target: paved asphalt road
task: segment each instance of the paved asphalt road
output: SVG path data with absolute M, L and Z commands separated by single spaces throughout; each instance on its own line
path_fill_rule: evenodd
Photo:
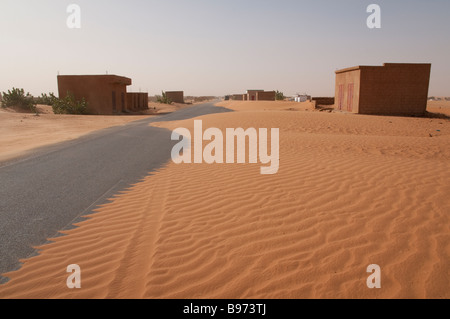
M 152 171 L 161 167 L 170 160 L 170 154 L 175 141 L 171 141 L 171 131 L 164 129 L 149 127 L 150 122 L 181 120 L 212 113 L 229 112 L 224 108 L 214 107 L 212 103 L 207 103 L 155 118 L 148 118 L 120 126 L 99 131 L 76 140 L 40 149 L 27 157 L 12 163 L 0 164 L 0 274 L 17 269 L 21 266 L 19 260 L 36 254 L 32 247 L 45 244 L 48 238 L 55 237 L 58 231 L 71 228 L 73 223 L 82 220 L 81 216 L 88 214 L 98 205 L 105 203 L 111 196 L 147 175 Z M 0 284 L 8 279 L 0 277 Z

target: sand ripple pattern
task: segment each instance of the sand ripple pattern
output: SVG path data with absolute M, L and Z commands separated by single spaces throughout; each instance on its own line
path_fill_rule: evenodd
M 21 270 L 8 274 L 10 282 L 0 287 L 0 298 L 308 298 L 449 298 L 450 241 L 449 212 L 450 167 L 449 122 L 443 124 L 443 134 L 435 140 L 425 135 L 436 123 L 427 124 L 428 119 L 412 119 L 422 128 L 410 136 L 404 132 L 413 129 L 411 125 L 386 131 L 383 125 L 358 126 L 347 123 L 347 119 L 359 120 L 357 116 L 347 117 L 345 121 L 327 114 L 311 115 L 302 112 L 242 113 L 202 116 L 206 127 L 279 127 L 281 133 L 280 170 L 277 175 L 263 176 L 259 174 L 260 165 L 176 165 L 171 163 L 112 199 L 87 220 L 41 249 L 41 254 L 25 261 Z M 69 290 L 65 285 L 67 264 L 80 264 L 82 271 L 82 290 Z M 366 287 L 366 267 L 376 263 L 382 267 L 382 289 L 371 290 Z M 192 127 L 192 120 L 167 124 L 167 127 Z M 395 121 L 404 119 L 374 118 L 374 121 Z

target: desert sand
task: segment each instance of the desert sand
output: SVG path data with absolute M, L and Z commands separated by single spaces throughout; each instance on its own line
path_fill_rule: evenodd
M 260 164 L 175 164 L 171 162 L 161 170 L 152 173 L 144 180 L 112 198 L 110 203 L 102 206 L 76 229 L 65 232 L 66 236 L 52 239 L 53 243 L 41 247 L 39 256 L 25 260 L 21 270 L 7 274 L 11 281 L 0 287 L 0 298 L 449 298 L 450 242 L 449 201 L 450 177 L 450 123 L 449 119 L 365 116 L 349 114 L 306 111 L 301 106 L 283 102 L 224 102 L 220 104 L 237 112 L 202 116 L 204 128 L 280 128 L 280 169 L 277 175 L 259 175 Z M 66 285 L 67 267 L 77 263 L 82 269 L 82 289 L 69 290 Z M 381 265 L 382 289 L 367 289 L 367 268 L 370 264 Z M 158 123 L 159 127 L 171 129 L 182 127 L 193 129 L 193 118 L 185 121 Z
M 450 101 L 446 101 L 442 100 L 443 101 L 429 101 L 427 106 L 427 110 L 430 112 L 434 113 L 441 114 L 448 116 L 450 116 Z
M 162 104 L 154 102 L 150 102 L 148 103 L 149 109 L 148 114 L 153 115 L 163 115 L 165 114 L 174 112 L 184 108 L 189 107 L 195 104 L 182 104 L 178 103 L 166 104 Z M 197 104 L 201 104 L 199 103 L 194 103 Z

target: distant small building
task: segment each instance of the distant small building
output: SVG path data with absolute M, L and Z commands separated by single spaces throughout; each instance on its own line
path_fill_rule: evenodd
M 295 102 L 306 102 L 310 100 L 311 100 L 311 96 L 307 95 L 303 95 L 297 94 L 298 95 L 294 95 L 294 98 L 293 96 Z
M 258 92 L 264 92 L 264 90 L 248 90 L 247 93 L 247 100 L 250 101 L 257 101 Z
M 179 103 L 183 104 L 184 102 L 184 91 L 169 91 L 165 92 L 167 98 L 171 100 L 171 101 L 175 103 Z
M 276 93 L 275 91 L 253 90 L 248 90 L 246 94 L 235 94 L 228 97 L 232 100 L 239 101 L 275 101 L 276 99 Z
M 248 90 L 246 95 L 245 96 L 244 100 L 253 101 L 275 101 L 276 99 L 276 92 L 274 91 L 254 90 Z
M 423 115 L 426 111 L 429 86 L 431 69 L 431 64 L 414 64 L 386 63 L 382 66 L 358 66 L 336 71 L 335 102 L 335 109 L 356 113 L 365 114 L 392 115 Z
M 80 100 L 85 99 L 88 104 L 88 113 L 98 115 L 109 115 L 124 112 L 127 110 L 127 101 L 126 92 L 127 86 L 132 85 L 132 80 L 129 78 L 113 75 L 61 75 L 57 77 L 58 85 L 59 97 L 62 98 L 66 97 L 69 92 L 73 94 L 76 100 Z

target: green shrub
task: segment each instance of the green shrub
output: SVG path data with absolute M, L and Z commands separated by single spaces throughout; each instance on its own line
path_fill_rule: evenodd
M 284 93 L 277 90 L 276 93 L 276 100 L 285 100 L 285 98 Z
M 167 96 L 165 92 L 162 92 L 162 96 L 157 96 L 157 102 L 163 104 L 172 104 L 172 102 Z
M 58 98 L 53 94 L 55 93 L 49 93 L 49 95 L 45 94 L 41 94 L 41 96 L 34 99 L 37 104 L 44 105 L 53 106 L 53 105 Z
M 2 102 L 2 107 L 6 108 L 7 107 L 18 107 L 24 110 L 28 110 L 32 112 L 36 112 L 36 105 L 33 96 L 28 93 L 26 95 L 24 90 L 22 89 L 13 88 L 12 90 L 8 90 L 8 92 L 3 92 L 2 97 L 3 95 Z
M 84 98 L 80 101 L 75 100 L 74 93 L 68 92 L 65 98 L 54 98 L 52 107 L 55 114 L 67 114 L 80 115 L 87 114 L 87 110 L 88 104 Z

